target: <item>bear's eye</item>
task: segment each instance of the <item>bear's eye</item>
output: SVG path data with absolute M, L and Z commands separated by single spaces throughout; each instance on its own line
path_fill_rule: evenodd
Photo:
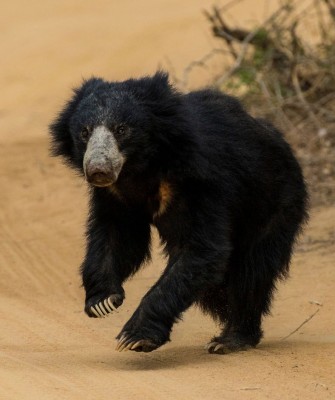
M 81 137 L 84 143 L 85 141 L 85 144 L 88 140 L 90 135 L 90 131 L 88 127 L 86 127 L 82 129 L 81 133 Z
M 127 127 L 123 125 L 119 125 L 121 126 L 117 127 L 117 134 L 122 135 L 124 135 L 127 131 Z

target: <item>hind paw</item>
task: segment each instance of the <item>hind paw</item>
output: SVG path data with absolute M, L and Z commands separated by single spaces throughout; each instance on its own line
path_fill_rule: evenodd
M 228 354 L 234 352 L 241 351 L 245 351 L 253 347 L 249 344 L 245 344 L 233 342 L 224 342 L 216 341 L 214 340 L 205 345 L 205 350 L 206 350 L 211 354 Z

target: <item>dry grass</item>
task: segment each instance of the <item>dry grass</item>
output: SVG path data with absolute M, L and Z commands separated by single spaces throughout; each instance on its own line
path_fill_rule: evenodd
M 285 132 L 288 140 L 294 148 L 304 168 L 311 190 L 313 204 L 334 203 L 335 195 L 335 12 L 335 0 L 314 0 L 310 1 L 284 0 L 276 11 L 252 29 L 248 29 L 243 26 L 232 26 L 229 20 L 227 9 L 244 0 L 232 0 L 222 8 L 214 7 L 205 13 L 214 35 L 219 39 L 221 46 L 199 60 L 194 61 L 185 69 L 183 78 L 179 83 L 185 87 L 189 75 L 193 68 L 206 66 L 207 62 L 221 52 L 225 54 L 226 63 L 228 53 L 230 61 L 221 74 L 214 80 L 213 85 L 226 92 L 240 97 L 246 106 L 254 115 L 268 118 Z

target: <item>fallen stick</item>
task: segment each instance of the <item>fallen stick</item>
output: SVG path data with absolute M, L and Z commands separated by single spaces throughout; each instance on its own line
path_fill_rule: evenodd
M 280 340 L 285 340 L 295 333 L 303 326 L 313 318 L 320 310 L 320 308 L 319 307 L 316 311 L 305 320 L 294 330 L 286 336 Z

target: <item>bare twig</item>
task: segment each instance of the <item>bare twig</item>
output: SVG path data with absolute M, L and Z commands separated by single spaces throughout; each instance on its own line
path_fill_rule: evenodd
M 214 14 L 214 18 L 216 18 L 221 25 L 222 29 L 222 36 L 226 42 L 230 50 L 232 55 L 235 59 L 237 58 L 237 54 L 232 43 L 234 39 L 234 38 L 231 34 L 229 29 L 224 21 L 222 16 L 219 11 L 218 8 L 214 7 L 213 10 Z
M 240 67 L 243 60 L 247 52 L 248 46 L 249 45 L 251 40 L 254 38 L 258 31 L 258 29 L 256 30 L 249 33 L 249 34 L 243 42 L 242 50 L 241 51 L 236 59 L 235 63 L 234 64 L 231 68 L 231 69 L 218 79 L 216 80 L 215 85 L 219 86 L 223 84 L 226 80 L 232 76 L 236 70 Z
M 302 91 L 300 85 L 297 73 L 297 69 L 295 68 L 292 75 L 292 82 L 295 90 L 299 99 L 306 109 L 307 112 L 311 120 L 315 123 L 316 127 L 320 128 L 321 125 L 320 122 L 312 110 L 310 106 L 306 100 Z
M 255 37 L 260 30 L 272 21 L 276 19 L 280 14 L 288 8 L 286 3 L 275 12 L 259 27 L 252 31 L 247 34 L 242 43 L 242 47 L 240 53 L 236 59 L 234 64 L 228 72 L 227 72 L 214 83 L 218 86 L 223 84 L 227 79 L 233 75 L 236 70 L 240 67 L 247 53 L 248 47 L 251 42 Z
M 177 81 L 179 85 L 184 91 L 187 87 L 188 81 L 190 73 L 197 67 L 207 68 L 207 63 L 215 56 L 219 54 L 227 54 L 227 51 L 223 49 L 219 48 L 215 48 L 209 52 L 199 59 L 197 60 L 193 60 L 183 71 L 182 79 Z
M 332 2 L 332 0 L 323 0 L 324 2 L 327 6 L 329 10 L 329 12 L 333 19 L 335 20 L 335 6 Z
M 219 9 L 220 12 L 224 12 L 240 3 L 246 0 L 232 0 L 228 2 L 228 3 L 221 7 Z
M 281 117 L 282 117 L 282 121 L 286 123 L 287 127 L 291 129 L 292 131 L 296 129 L 295 127 L 285 113 L 280 105 L 274 103 L 273 97 L 270 92 L 266 83 L 261 77 L 260 74 L 257 74 L 256 79 L 260 86 L 262 91 L 264 94 L 264 96 L 271 107 L 274 113 L 280 113 Z
M 310 300 L 309 302 L 310 304 L 314 304 L 319 306 L 323 306 L 324 305 L 320 302 L 316 300 Z
M 285 340 L 291 336 L 299 330 L 303 326 L 311 320 L 320 310 L 320 308 L 319 308 L 305 320 L 294 330 L 289 334 L 280 340 Z
M 245 0 L 232 0 L 222 7 L 214 7 L 205 14 L 211 25 L 213 34 L 220 40 L 229 56 L 225 60 L 226 66 L 221 74 L 213 79 L 213 83 L 221 89 L 242 97 L 245 104 L 255 113 L 271 120 L 285 132 L 289 141 L 295 148 L 305 169 L 306 176 L 315 189 L 314 196 L 331 201 L 335 198 L 334 184 L 335 180 L 335 171 L 331 160 L 335 157 L 335 71 L 335 0 L 281 0 L 278 9 L 260 24 L 252 29 L 236 22 L 227 10 Z M 192 62 L 184 71 L 183 85 L 186 86 L 191 69 L 198 67 L 206 68 L 207 55 L 200 60 Z M 319 26 L 317 35 L 311 40 L 306 40 L 309 25 Z M 324 131 L 328 133 L 323 139 L 318 133 Z
M 314 5 L 317 13 L 318 19 L 318 25 L 320 33 L 321 36 L 324 41 L 327 36 L 326 27 L 326 25 L 322 11 L 321 7 L 320 6 L 320 1 L 318 0 L 314 0 Z

